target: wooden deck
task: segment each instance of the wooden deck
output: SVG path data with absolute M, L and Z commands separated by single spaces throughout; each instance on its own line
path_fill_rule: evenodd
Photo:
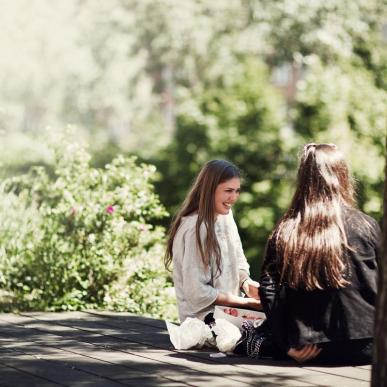
M 369 386 L 371 366 L 349 367 L 325 367 L 299 366 L 291 362 L 278 363 L 237 357 L 214 358 L 209 355 L 215 352 L 210 350 L 190 351 L 177 351 L 172 348 L 164 322 L 123 313 L 99 312 L 67 312 L 65 313 L 40 313 L 0 314 L 0 386 L 22 387 L 67 386 L 118 386 L 123 385 L 140 387 L 155 386 L 201 386 L 205 387 L 270 386 L 349 386 Z

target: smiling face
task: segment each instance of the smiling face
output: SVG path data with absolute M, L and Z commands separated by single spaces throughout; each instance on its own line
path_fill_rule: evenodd
M 240 193 L 240 178 L 236 177 L 219 184 L 215 191 L 214 203 L 215 201 L 215 214 L 227 215 L 230 209 L 234 203 L 238 200 Z

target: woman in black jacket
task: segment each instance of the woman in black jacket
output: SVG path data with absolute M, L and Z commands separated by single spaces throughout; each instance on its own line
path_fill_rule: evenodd
M 346 163 L 341 153 L 334 144 L 312 144 L 304 146 L 299 168 L 296 191 L 289 208 L 277 224 L 268 240 L 261 276 L 260 296 L 274 344 L 278 349 L 277 354 L 282 352 L 300 362 L 314 359 L 314 362 L 345 363 L 369 363 L 372 359 L 372 343 L 377 284 L 377 265 L 380 230 L 376 221 L 355 208 L 353 187 Z M 252 337 L 250 332 L 249 356 L 265 356 L 263 338 Z

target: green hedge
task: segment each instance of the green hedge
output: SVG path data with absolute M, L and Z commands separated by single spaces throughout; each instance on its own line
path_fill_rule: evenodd
M 26 175 L 7 179 L 0 186 L 0 262 L 1 310 L 25 309 L 29 310 L 76 310 L 84 308 L 104 308 L 151 315 L 156 317 L 171 318 L 176 317 L 169 276 L 163 269 L 164 229 L 151 225 L 167 214 L 154 191 L 152 181 L 155 171 L 153 166 L 137 163 L 135 158 L 118 157 L 102 169 L 92 168 L 89 163 L 90 157 L 84 148 L 62 139 L 53 148 L 53 167 L 51 171 L 43 167 L 32 167 Z

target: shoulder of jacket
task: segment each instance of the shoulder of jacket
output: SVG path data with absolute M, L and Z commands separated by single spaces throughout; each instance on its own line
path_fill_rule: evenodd
M 378 222 L 372 217 L 368 215 L 360 210 L 356 208 L 346 208 L 345 212 L 345 216 L 347 220 L 350 220 L 354 222 L 358 221 L 362 222 L 367 221 L 370 225 L 378 227 Z
M 381 230 L 378 222 L 372 217 L 355 208 L 351 208 L 346 210 L 345 217 L 346 228 L 351 235 L 356 236 L 360 238 L 365 238 L 370 239 L 377 245 L 379 245 L 381 241 Z

